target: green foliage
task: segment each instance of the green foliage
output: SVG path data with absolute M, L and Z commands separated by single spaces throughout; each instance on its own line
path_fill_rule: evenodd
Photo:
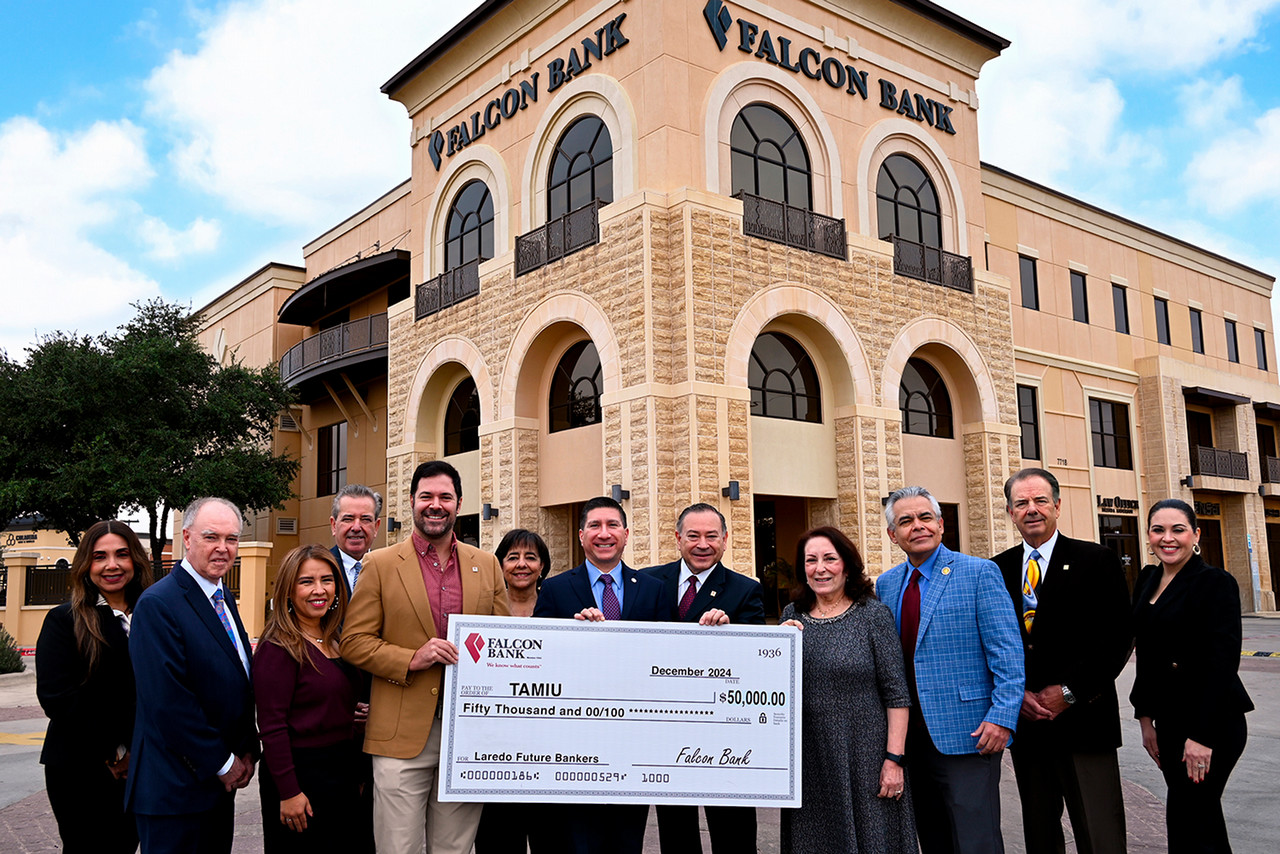
M 158 562 L 170 512 L 202 495 L 215 494 L 236 502 L 247 512 L 284 506 L 300 464 L 271 451 L 274 420 L 293 400 L 274 365 L 257 370 L 235 362 L 222 366 L 197 343 L 200 319 L 175 305 L 156 300 L 137 305 L 138 314 L 115 335 L 92 339 L 53 335 L 28 350 L 28 362 L 22 366 L 0 355 L 0 411 L 19 415 L 0 423 L 0 515 L 41 514 L 45 527 L 76 533 L 98 519 L 115 516 L 121 507 L 139 507 L 149 516 L 153 560 Z
M 25 671 L 25 665 L 17 648 L 15 639 L 0 623 L 0 674 L 17 673 Z

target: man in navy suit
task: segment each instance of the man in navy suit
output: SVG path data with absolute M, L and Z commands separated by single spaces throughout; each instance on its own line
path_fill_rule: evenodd
M 876 594 L 893 612 L 902 639 L 905 669 L 912 700 L 905 759 L 918 819 L 917 827 L 922 854 L 1002 854 L 999 784 L 1002 752 L 1009 742 L 1022 704 L 1024 682 L 1023 657 L 1016 618 L 998 567 L 991 561 L 951 551 L 942 544 L 943 523 L 938 502 L 924 487 L 908 486 L 892 492 L 885 507 L 889 538 L 904 551 L 907 560 L 882 574 L 876 581 Z M 885 756 L 901 765 L 904 756 Z
M 1023 541 L 993 559 L 1004 575 L 1008 593 L 1021 619 L 1027 681 L 1012 754 L 1022 811 L 1027 854 L 1061 854 L 1066 851 L 1061 819 L 1065 803 L 1079 854 L 1123 854 L 1126 850 L 1126 825 L 1117 751 L 1122 739 L 1115 681 L 1129 655 L 1131 640 L 1128 589 L 1117 553 L 1096 543 L 1068 538 L 1057 529 L 1061 492 L 1057 478 L 1047 470 L 1032 467 L 1015 473 L 1005 484 L 1007 509 Z
M 676 521 L 676 539 L 681 558 L 668 564 L 651 567 L 641 571 L 663 582 L 665 600 L 676 607 L 678 620 L 704 625 L 737 624 L 763 624 L 765 620 L 761 585 L 757 580 L 729 569 L 720 563 L 728 543 L 727 523 L 721 512 L 711 504 L 697 503 L 683 510 Z M 704 806 L 713 854 L 755 851 L 757 844 L 757 821 L 754 807 Z M 661 854 L 692 854 L 702 850 L 696 805 L 659 805 L 657 809 Z
M 588 621 L 620 620 L 665 621 L 674 618 L 674 604 L 666 599 L 662 582 L 624 565 L 622 558 L 629 535 L 625 512 L 619 503 L 606 496 L 588 500 L 581 511 L 579 537 L 587 560 L 573 569 L 546 579 L 541 586 L 534 612 L 535 617 L 571 618 Z M 548 850 L 567 851 L 577 854 L 641 854 L 648 806 L 632 804 L 548 805 L 547 827 L 560 837 L 548 840 Z M 595 666 L 607 668 L 610 662 L 601 659 Z
M 232 595 L 222 582 L 236 558 L 243 521 L 238 507 L 222 498 L 200 498 L 186 508 L 182 536 L 186 557 L 164 578 L 141 594 L 131 622 L 131 654 L 137 686 L 137 711 L 125 802 L 136 813 L 142 854 L 165 852 L 224 854 L 232 849 L 235 791 L 250 784 L 259 750 L 250 677 L 251 648 Z
M 330 518 L 331 530 L 335 544 L 331 550 L 343 570 L 342 579 L 350 599 L 363 567 L 362 562 L 365 555 L 374 548 L 374 541 L 380 529 L 381 521 L 382 498 L 379 493 L 362 484 L 347 484 L 334 496 Z

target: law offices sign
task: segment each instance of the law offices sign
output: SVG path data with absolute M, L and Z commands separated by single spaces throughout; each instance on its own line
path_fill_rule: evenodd
M 702 13 L 718 48 L 722 52 L 732 45 L 742 52 L 787 71 L 817 81 L 865 101 L 878 94 L 880 107 L 952 135 L 957 134 L 951 120 L 953 108 L 916 93 L 888 79 L 878 77 L 874 91 L 870 86 L 869 73 L 834 57 L 826 56 L 811 46 L 798 46 L 786 37 L 772 35 L 769 30 L 746 18 L 734 18 L 722 0 L 708 0 Z

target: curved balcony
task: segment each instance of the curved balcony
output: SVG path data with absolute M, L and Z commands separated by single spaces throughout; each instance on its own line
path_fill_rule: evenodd
M 385 312 L 347 322 L 308 337 L 292 347 L 285 353 L 280 363 L 281 378 L 290 386 L 299 389 L 305 397 L 313 393 L 322 393 L 321 379 L 344 371 L 354 383 L 379 374 L 385 377 L 387 368 L 388 317 Z
M 410 269 L 410 252 L 400 249 L 394 249 L 345 263 L 316 277 L 299 288 L 285 300 L 278 313 L 279 322 L 302 325 L 312 325 L 329 314 L 408 278 Z

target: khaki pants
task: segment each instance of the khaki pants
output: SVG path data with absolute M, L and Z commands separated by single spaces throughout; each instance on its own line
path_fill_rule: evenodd
M 374 832 L 377 850 L 383 854 L 421 854 L 424 850 L 430 854 L 468 854 L 473 845 L 483 805 L 479 803 L 440 802 L 438 798 L 437 773 L 440 761 L 442 723 L 438 718 L 433 723 L 425 748 L 417 757 L 406 759 L 372 756 L 374 787 Z

